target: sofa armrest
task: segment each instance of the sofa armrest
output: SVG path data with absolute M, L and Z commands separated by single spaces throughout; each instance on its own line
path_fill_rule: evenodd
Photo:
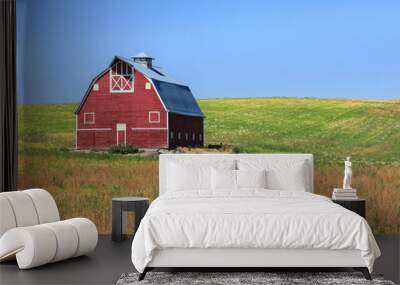
M 26 269 L 42 265 L 50 262 L 54 257 L 57 247 L 57 242 L 52 231 L 49 229 L 40 225 L 33 226 L 14 228 L 6 232 L 0 239 L 0 261 L 9 260 L 16 256 L 18 264 L 21 269 Z

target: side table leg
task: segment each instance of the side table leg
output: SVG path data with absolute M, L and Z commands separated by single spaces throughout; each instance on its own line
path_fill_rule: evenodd
M 114 203 L 113 201 L 112 206 L 112 241 L 121 241 L 123 240 L 122 231 L 122 227 L 123 219 L 122 214 L 123 216 L 122 205 L 119 203 Z
M 126 239 L 125 238 L 128 233 L 128 212 L 126 211 L 122 211 L 122 223 L 121 221 L 122 229 L 122 239 Z
M 135 234 L 136 232 L 137 231 L 141 221 L 143 218 L 149 206 L 149 204 L 147 203 L 142 203 L 144 204 L 140 204 L 135 207 Z

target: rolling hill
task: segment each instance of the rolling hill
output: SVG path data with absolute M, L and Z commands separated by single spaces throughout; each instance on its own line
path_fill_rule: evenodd
M 318 161 L 330 162 L 335 161 L 341 161 L 350 154 L 356 161 L 372 163 L 387 164 L 400 162 L 400 101 L 370 101 L 314 99 L 268 98 L 247 98 L 245 99 L 214 99 L 200 100 L 199 103 L 206 116 L 205 123 L 205 144 L 221 142 L 233 146 L 237 152 L 308 152 L 313 153 Z M 32 147 L 50 149 L 74 146 L 74 135 L 75 119 L 73 114 L 76 104 L 65 104 L 61 105 L 33 105 L 20 107 L 20 136 L 22 145 L 26 145 L 28 149 Z
M 400 101 L 364 101 L 342 100 L 312 99 L 263 98 L 232 99 L 201 100 L 200 104 L 206 115 L 205 135 L 206 141 L 227 143 L 238 147 L 238 151 L 249 152 L 306 152 L 313 153 L 318 161 L 330 162 L 335 161 L 341 161 L 350 154 L 354 160 L 372 163 L 395 163 L 400 161 Z

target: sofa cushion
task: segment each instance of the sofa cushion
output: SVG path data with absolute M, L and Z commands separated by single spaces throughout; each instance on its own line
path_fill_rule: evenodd
M 91 220 L 84 218 L 73 218 L 62 221 L 65 223 L 72 225 L 75 229 L 78 235 L 78 241 L 79 239 L 78 247 L 73 257 L 80 256 L 92 251 L 96 248 L 98 240 L 98 234 L 97 229 L 95 225 Z
M 34 204 L 39 221 L 39 224 L 55 222 L 60 220 L 58 209 L 53 197 L 52 197 L 50 193 L 45 190 L 41 189 L 30 189 L 22 191 L 22 192 L 29 195 Z
M 7 199 L 13 211 L 16 224 L 17 227 L 30 226 L 39 224 L 39 220 L 35 206 L 30 196 L 22 191 L 14 191 L 10 192 L 4 192 L 0 194 L 2 196 Z
M 42 225 L 51 229 L 56 238 L 57 242 L 57 249 L 53 258 L 50 262 L 55 262 L 73 257 L 77 251 L 78 248 L 79 238 L 78 234 L 74 227 L 68 223 L 64 221 L 55 222 Z
M 2 195 L 1 196 L 2 192 L 0 195 L 0 237 L 6 232 L 11 229 L 17 227 L 16 222 L 13 210 L 10 203 L 6 197 Z

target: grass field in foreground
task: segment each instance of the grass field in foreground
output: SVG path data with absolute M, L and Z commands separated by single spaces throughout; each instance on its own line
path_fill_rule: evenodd
M 368 220 L 374 232 L 385 233 L 400 232 L 400 101 L 367 101 L 275 98 L 250 98 L 248 99 L 220 99 L 200 100 L 199 103 L 206 116 L 205 123 L 205 143 L 222 143 L 230 145 L 240 152 L 300 152 L 313 153 L 315 157 L 315 188 L 317 193 L 329 196 L 332 188 L 341 185 L 344 157 L 351 154 L 354 164 L 354 187 L 359 188 L 359 194 L 367 199 L 368 207 Z M 111 208 L 111 198 L 116 196 L 133 195 L 147 196 L 154 200 L 158 192 L 158 158 L 146 158 L 94 153 L 78 153 L 69 151 L 74 145 L 74 134 L 75 120 L 73 112 L 77 104 L 61 104 L 57 105 L 27 105 L 19 107 L 19 150 L 20 171 L 19 188 L 40 187 L 47 189 L 54 195 L 63 217 L 84 216 L 93 219 L 102 233 L 110 232 Z

